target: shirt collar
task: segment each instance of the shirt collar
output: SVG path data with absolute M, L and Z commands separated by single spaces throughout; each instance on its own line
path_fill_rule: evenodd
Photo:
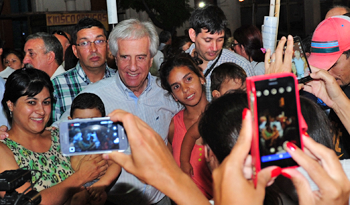
M 89 79 L 81 66 L 79 60 L 76 66 L 77 71 L 78 75 L 82 78 L 82 80 L 88 84 L 92 83 L 91 82 Z M 107 64 L 104 65 L 106 66 L 105 73 L 102 79 L 104 79 L 112 76 L 111 68 L 109 68 Z

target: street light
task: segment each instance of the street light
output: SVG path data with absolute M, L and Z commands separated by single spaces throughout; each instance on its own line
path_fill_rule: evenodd
M 206 3 L 205 5 L 205 2 L 201 1 L 203 2 L 199 2 L 198 4 L 198 7 L 201 8 L 205 7 Z

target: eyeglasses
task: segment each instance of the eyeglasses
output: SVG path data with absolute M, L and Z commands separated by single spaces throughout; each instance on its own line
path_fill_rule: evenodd
M 66 33 L 60 30 L 55 30 L 55 32 L 54 30 L 52 34 L 56 34 L 64 36 L 70 43 L 70 40 L 66 34 Z
M 93 42 L 96 46 L 102 46 L 108 41 L 106 40 L 97 40 L 93 41 L 83 41 L 80 43 L 75 45 L 80 46 L 83 48 L 86 48 L 90 47 Z
M 235 46 L 240 45 L 239 43 L 232 43 L 231 45 L 231 49 L 234 50 L 235 50 Z

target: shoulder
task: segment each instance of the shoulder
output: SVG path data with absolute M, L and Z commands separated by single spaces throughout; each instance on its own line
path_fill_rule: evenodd
M 67 79 L 72 76 L 76 76 L 77 74 L 77 67 L 75 67 L 58 75 L 52 79 L 53 85 L 62 83 L 67 82 Z
M 1 155 L 0 162 L 0 173 L 6 170 L 13 169 L 18 169 L 18 166 L 16 161 L 15 160 L 13 153 L 4 143 L 0 142 L 0 157 Z
M 81 93 L 91 92 L 95 93 L 96 92 L 103 91 L 104 89 L 114 87 L 112 86 L 116 84 L 116 77 L 115 75 L 108 78 L 103 79 L 95 83 L 91 84 L 90 84 L 84 89 L 83 89 Z

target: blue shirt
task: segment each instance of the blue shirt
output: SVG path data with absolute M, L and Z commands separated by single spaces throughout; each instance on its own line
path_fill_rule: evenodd
M 167 144 L 167 137 L 170 123 L 173 116 L 182 109 L 182 106 L 175 102 L 171 95 L 159 86 L 160 82 L 157 82 L 155 77 L 148 74 L 147 86 L 140 96 L 136 97 L 132 91 L 124 85 L 120 78 L 118 71 L 117 74 L 113 77 L 105 79 L 90 85 L 80 93 L 93 93 L 99 96 L 103 102 L 107 113 L 110 113 L 116 109 L 121 109 L 131 113 L 137 116 L 144 121 L 158 133 Z M 118 180 L 114 186 L 110 191 L 108 195 L 108 200 L 118 202 L 118 197 L 122 196 L 124 200 L 123 193 L 120 193 L 120 186 L 118 191 L 118 184 L 125 183 L 138 189 L 143 196 L 148 198 L 151 204 L 156 203 L 164 197 L 165 195 L 150 185 L 145 185 L 134 176 L 123 170 Z M 68 109 L 63 115 L 61 119 L 66 119 L 69 115 L 70 109 Z M 126 155 L 131 153 L 129 148 L 125 151 Z
M 250 62 L 243 57 L 227 49 L 223 49 L 220 57 L 215 66 L 216 67 L 222 64 L 227 62 L 231 62 L 236 64 L 242 67 L 245 71 L 247 75 L 247 77 L 254 76 L 255 76 L 255 74 L 251 65 Z M 215 69 L 212 69 L 208 75 L 206 77 L 206 96 L 209 102 L 212 100 L 211 90 L 210 89 L 211 85 L 211 81 L 210 77 L 212 72 Z M 207 66 L 203 73 L 206 73 L 207 69 L 209 69 L 216 60 L 219 57 L 217 57 L 213 60 L 208 62 Z M 193 49 L 195 49 L 195 45 L 193 42 L 192 44 L 188 50 L 186 50 L 186 53 L 192 53 Z

